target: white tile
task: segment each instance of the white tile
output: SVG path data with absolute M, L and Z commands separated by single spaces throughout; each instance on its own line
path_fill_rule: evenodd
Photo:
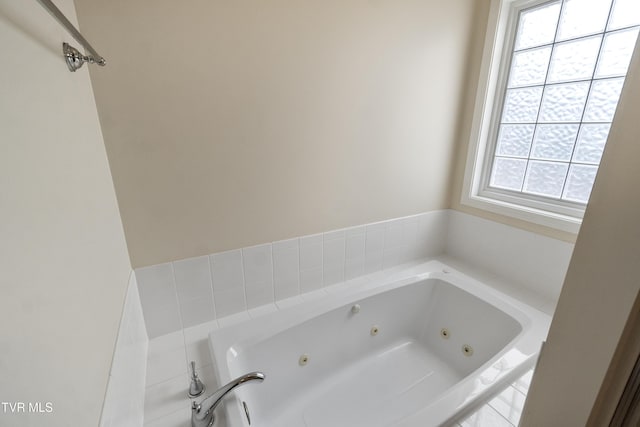
M 187 371 L 189 372 L 190 369 L 189 364 L 190 361 L 196 361 L 196 369 L 199 374 L 201 369 L 213 363 L 210 353 L 208 340 L 210 332 L 219 328 L 218 321 L 212 321 L 186 329 L 185 328 L 184 333 L 186 348 Z
M 385 269 L 396 266 L 402 263 L 404 260 L 405 249 L 402 247 L 397 247 L 389 249 L 385 248 L 383 258 L 383 268 Z
M 383 269 L 383 256 L 381 255 L 373 256 L 375 255 L 371 255 L 365 258 L 364 269 L 364 273 L 367 274 L 379 271 Z
M 345 278 L 344 275 L 345 270 L 344 265 L 341 265 L 337 267 L 325 266 L 323 269 L 323 286 L 328 286 L 333 285 L 337 283 L 343 282 Z
M 211 300 L 212 288 L 211 270 L 208 256 L 202 256 L 178 261 L 173 263 L 177 292 L 179 300 L 188 300 L 196 298 L 209 297 Z
M 185 408 L 190 408 L 191 403 L 187 395 L 189 385 L 189 381 L 187 375 L 180 375 L 169 380 L 150 386 L 146 388 L 144 410 L 145 415 L 144 417 L 145 423 L 157 420 L 162 417 L 168 415 Z
M 449 210 L 436 211 L 430 212 L 418 216 L 419 223 L 418 226 L 418 232 L 416 244 L 418 252 L 418 258 L 428 258 L 439 255 L 445 251 L 447 240 L 447 233 L 449 229 Z
M 226 290 L 214 291 L 214 299 L 217 318 L 228 316 L 247 309 L 245 297 L 245 292 L 244 287 Z
M 514 382 L 513 386 L 518 390 L 524 394 L 526 395 L 528 393 L 533 375 L 533 370 L 530 370 L 525 374 L 517 380 Z
M 224 384 L 219 384 L 216 380 L 213 365 L 203 366 L 199 372 L 199 376 L 206 388 L 205 395 L 209 395 Z M 225 411 L 219 411 L 219 413 L 223 413 Z
M 155 420 L 149 422 L 145 422 L 144 427 L 191 427 L 191 411 L 189 407 L 187 407 L 171 413 Z
M 418 216 L 412 216 L 404 219 L 402 223 L 403 240 L 406 249 L 404 262 L 416 260 L 422 258 L 419 244 L 418 243 L 420 220 Z
M 193 361 L 196 363 L 196 371 L 200 376 L 200 370 L 204 367 L 211 365 L 213 362 L 210 352 L 208 338 L 205 338 L 191 343 L 186 346 L 186 355 L 187 371 L 190 375 L 190 362 Z
M 377 271 L 382 269 L 384 242 L 385 226 L 383 222 L 378 224 L 370 225 L 366 226 L 365 249 L 365 273 Z
M 463 421 L 459 423 L 461 427 L 513 427 L 513 425 L 492 408 L 488 405 L 484 405 L 479 410 Z
M 242 249 L 243 256 L 244 270 L 245 286 L 260 283 L 273 282 L 272 244 L 265 244 L 261 245 Z
M 276 301 L 288 298 L 299 295 L 300 291 L 299 276 L 295 277 L 297 278 L 288 281 L 284 281 L 276 282 L 274 289 L 274 296 Z
M 251 318 L 255 319 L 278 311 L 278 309 L 274 302 L 273 303 L 264 305 L 248 310 L 248 314 L 249 314 Z
M 177 349 L 184 346 L 185 339 L 182 329 L 174 332 L 157 337 L 149 340 L 148 353 L 149 357 L 155 357 L 166 353 L 172 350 Z
M 552 301 L 556 301 L 559 296 L 573 249 L 572 244 L 459 212 L 450 210 L 449 219 L 450 223 L 446 249 L 447 254 L 477 266 L 481 266 L 487 271 L 512 281 Z
M 393 249 L 398 247 L 403 246 L 403 227 L 402 220 L 398 219 L 396 220 L 392 220 L 384 222 L 384 249 L 386 250 Z
M 351 235 L 347 235 L 346 240 L 345 259 L 348 260 L 364 258 L 365 254 L 365 236 L 364 232 L 361 234 Z M 362 227 L 363 232 L 365 227 Z
M 345 280 L 349 280 L 360 276 L 364 274 L 364 256 L 359 258 L 347 259 L 345 266 Z
M 187 346 L 191 344 L 199 341 L 208 338 L 210 332 L 219 328 L 219 326 L 216 320 L 205 323 L 184 329 L 184 341 Z
M 299 265 L 300 271 L 313 269 L 322 267 L 323 261 L 323 256 L 322 252 L 323 244 L 323 237 L 320 233 L 319 235 L 301 237 L 299 240 L 299 249 L 300 253 L 299 260 Z
M 364 235 L 366 230 L 366 226 L 362 225 L 358 226 L 356 226 L 345 229 L 345 234 L 347 239 L 354 236 Z
M 325 238 L 323 242 L 323 266 L 326 268 L 330 268 L 343 267 L 345 260 L 345 240 L 344 233 L 337 235 L 332 232 L 332 239 Z
M 218 319 L 218 322 L 221 328 L 227 327 L 246 321 L 252 319 L 246 311 L 244 311 L 235 314 Z
M 272 248 L 273 252 L 274 284 L 274 291 L 276 300 L 285 298 L 299 294 L 299 254 L 298 239 L 292 239 L 273 243 Z
M 300 293 L 308 292 L 319 289 L 323 286 L 323 271 L 322 267 L 318 267 L 313 269 L 300 271 Z
M 182 322 L 184 328 L 193 326 L 216 319 L 215 311 L 212 296 L 204 296 L 206 297 L 195 298 L 188 300 L 180 300 L 180 306 Z
M 242 250 L 234 250 L 215 254 L 210 256 L 214 295 L 216 291 L 228 290 L 242 288 L 244 285 L 244 281 L 242 259 Z
M 266 282 L 264 283 L 259 283 L 249 286 L 248 284 L 246 287 L 246 294 L 247 308 L 250 309 L 258 307 L 267 304 L 275 302 L 274 290 L 272 282 Z
M 489 405 L 502 415 L 505 418 L 515 425 L 519 425 L 520 418 L 524 407 L 525 395 L 520 392 L 513 387 L 509 387 L 489 402 Z
M 148 305 L 143 305 L 143 309 L 146 327 L 149 338 L 155 338 L 182 329 L 182 325 L 179 311 L 178 302 L 176 298 L 173 299 L 175 300 L 164 306 Z
M 142 305 L 144 310 L 149 307 L 166 306 L 176 301 L 176 289 L 174 281 L 172 263 L 166 263 L 148 267 L 140 268 L 135 270 Z
M 338 230 L 333 230 L 322 233 L 323 242 L 324 241 L 326 241 L 338 239 L 344 240 L 346 236 L 346 229 L 336 229 Z
M 293 249 L 297 250 L 299 246 L 299 238 L 291 238 L 293 239 L 289 239 L 273 242 L 272 245 L 272 251 L 275 252 L 280 250 Z
M 132 310 L 132 322 L 135 342 L 144 341 L 148 341 L 148 335 L 146 329 L 138 287 L 135 272 L 131 272 L 129 290 L 130 294 L 127 298 L 131 300 Z
M 144 399 L 148 344 L 135 277 L 132 271 L 130 277 L 113 358 L 100 425 L 102 427 L 138 427 L 142 425 L 144 414 Z
M 180 375 L 187 375 L 186 362 L 187 361 L 184 343 L 180 348 L 171 350 L 163 354 L 148 358 L 146 381 L 147 387 L 170 379 Z
M 419 216 L 408 217 L 385 222 L 385 232 L 383 256 L 383 268 L 389 268 L 420 258 L 420 249 L 418 243 Z

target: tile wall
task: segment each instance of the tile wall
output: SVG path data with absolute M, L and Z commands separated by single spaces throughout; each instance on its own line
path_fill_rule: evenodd
M 571 257 L 574 245 L 569 243 L 457 211 L 450 210 L 445 252 L 447 255 L 459 259 L 502 277 L 545 300 L 553 307 L 557 301 Z
M 439 257 L 447 262 L 457 260 L 468 266 L 478 266 L 478 274 L 489 272 L 523 293 L 523 298 L 534 294 L 553 302 L 561 287 L 574 245 L 455 211 L 436 211 L 430 213 L 282 241 L 143 268 L 136 270 L 142 306 L 150 338 L 144 395 L 144 427 L 172 427 L 188 425 L 190 413 L 186 392 L 188 385 L 187 361 L 195 360 L 200 376 L 208 387 L 216 387 L 207 337 L 211 330 L 262 315 L 301 301 L 325 295 L 330 285 L 389 268 L 415 259 Z M 530 377 L 530 372 L 458 425 L 467 427 L 506 426 L 517 425 Z
M 142 425 L 144 414 L 145 382 L 149 340 L 146 331 L 135 275 L 132 271 L 130 278 L 121 320 L 101 418 L 100 427 L 138 427 Z
M 428 213 L 276 242 L 136 269 L 136 275 L 149 338 L 153 338 L 303 294 L 319 290 L 327 286 L 413 260 L 435 256 L 444 251 L 449 211 L 434 211 Z

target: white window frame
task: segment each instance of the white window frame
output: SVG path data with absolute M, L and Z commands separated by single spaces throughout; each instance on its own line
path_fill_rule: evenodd
M 578 233 L 584 213 L 585 205 L 563 201 L 559 202 L 542 197 L 499 190 L 488 186 L 488 180 L 497 138 L 498 122 L 508 78 L 511 58 L 520 11 L 546 3 L 550 0 L 492 0 L 488 20 L 475 104 L 461 199 L 462 204 L 541 225 L 573 233 Z

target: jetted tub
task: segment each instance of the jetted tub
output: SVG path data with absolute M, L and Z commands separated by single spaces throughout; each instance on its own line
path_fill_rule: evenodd
M 404 272 L 366 283 L 344 286 L 319 298 L 258 318 L 212 332 L 209 336 L 216 375 L 220 385 L 251 371 L 261 371 L 267 376 L 263 383 L 249 383 L 235 390 L 224 402 L 228 427 L 248 426 L 245 404 L 253 427 L 448 426 L 468 413 L 533 366 L 542 341 L 546 337 L 550 320 L 548 316 L 436 261 L 431 261 Z

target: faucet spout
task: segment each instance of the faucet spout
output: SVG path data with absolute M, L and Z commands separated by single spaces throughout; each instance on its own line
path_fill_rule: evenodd
M 192 414 L 191 427 L 212 427 L 214 420 L 213 414 L 215 409 L 225 396 L 237 387 L 251 381 L 256 381 L 263 382 L 266 376 L 261 372 L 252 372 L 241 376 L 233 380 L 206 398 L 199 404 L 193 401 L 192 406 Z

